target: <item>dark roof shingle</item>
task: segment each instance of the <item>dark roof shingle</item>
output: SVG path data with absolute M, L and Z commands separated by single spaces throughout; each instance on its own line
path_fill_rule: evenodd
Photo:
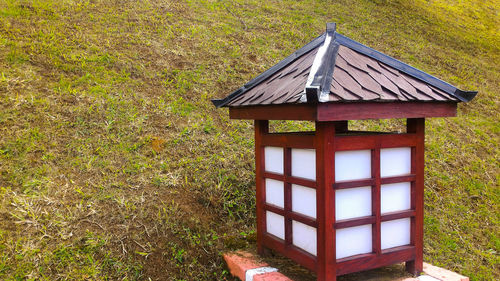
M 451 85 L 399 61 L 376 51 L 339 34 L 335 33 L 333 43 L 338 44 L 333 59 L 324 62 L 329 67 L 333 67 L 333 76 L 331 80 L 328 97 L 320 102 L 357 102 L 370 101 L 380 102 L 403 101 L 440 101 L 449 102 L 470 101 L 478 92 L 464 92 Z M 239 107 L 243 106 L 294 103 L 306 102 L 303 97 L 312 66 L 319 52 L 318 51 L 328 35 L 323 34 L 292 55 L 248 83 L 222 100 L 213 100 L 215 106 Z

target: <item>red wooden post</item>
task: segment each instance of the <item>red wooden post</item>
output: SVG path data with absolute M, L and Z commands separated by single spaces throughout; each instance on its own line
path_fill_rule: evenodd
M 335 133 L 344 133 L 348 132 L 348 120 L 344 120 L 340 121 L 335 121 L 334 123 L 335 129 Z
M 284 179 L 285 177 L 284 184 L 284 197 L 285 195 L 284 203 L 285 217 L 284 215 L 285 221 L 285 244 L 288 248 L 292 243 L 293 239 L 292 224 L 292 220 L 289 215 L 292 210 L 292 195 L 290 179 L 291 175 L 291 149 L 286 145 L 288 144 L 283 144 L 284 150 Z
M 412 209 L 414 209 L 416 214 L 413 220 L 412 227 L 412 241 L 415 246 L 415 260 L 406 262 L 406 270 L 410 273 L 417 275 L 423 271 L 423 229 L 424 207 L 424 173 L 425 157 L 424 153 L 425 149 L 424 147 L 425 141 L 425 118 L 417 118 L 411 119 L 410 117 L 407 121 L 407 133 L 412 133 L 416 136 L 417 142 L 412 163 L 412 174 L 416 175 L 412 190 L 414 195 L 412 199 Z
M 372 226 L 372 245 L 373 251 L 377 256 L 377 257 L 381 255 L 381 191 L 380 165 L 380 143 L 378 140 L 375 147 L 372 151 L 371 156 L 372 156 L 371 160 L 372 178 L 375 180 L 372 186 L 372 215 L 375 216 L 375 222 Z
M 262 139 L 264 135 L 268 134 L 269 130 L 269 124 L 268 120 L 254 120 L 255 140 L 255 151 L 256 183 L 256 204 L 257 234 L 257 242 L 258 252 L 261 256 L 266 254 L 263 243 L 263 236 L 266 230 L 266 219 L 265 212 L 263 206 L 265 201 L 265 197 L 264 180 L 263 174 L 265 170 L 264 164 L 265 160 L 264 155 L 264 149 L 262 145 Z
M 326 280 L 335 281 L 337 276 L 336 271 L 335 242 L 335 231 L 333 226 L 335 218 L 335 200 L 333 187 L 334 179 L 334 144 L 336 128 L 347 129 L 347 122 L 338 123 L 336 122 L 316 122 L 316 134 L 315 138 L 316 146 L 317 191 L 316 195 L 317 203 L 318 232 L 317 276 L 317 280 L 322 281 Z

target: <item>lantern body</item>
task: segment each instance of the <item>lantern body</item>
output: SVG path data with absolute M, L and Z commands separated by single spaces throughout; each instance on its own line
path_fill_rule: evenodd
M 407 271 L 416 274 L 422 271 L 423 231 L 424 118 L 456 116 L 457 103 L 470 101 L 476 96 L 477 91 L 464 91 L 393 58 L 337 33 L 335 23 L 328 23 L 323 34 L 224 98 L 212 101 L 216 107 L 229 107 L 230 119 L 255 119 L 255 138 L 258 251 L 262 254 L 266 248 L 275 250 L 316 272 L 319 280 L 335 280 L 336 276 L 406 261 Z M 407 132 L 403 134 L 364 132 L 352 132 L 348 130 L 348 120 L 382 119 L 407 117 Z M 311 133 L 268 133 L 268 120 L 308 120 L 316 122 L 316 131 Z
M 346 130 L 347 121 L 335 122 L 316 122 L 316 131 L 307 133 L 269 133 L 267 121 L 255 121 L 258 247 L 262 254 L 266 248 L 277 251 L 316 272 L 319 280 L 335 280 L 336 276 L 406 261 L 408 271 L 414 273 L 422 271 L 424 139 L 424 119 L 417 119 L 408 119 L 406 133 L 399 134 L 350 132 Z
M 407 271 L 416 274 L 422 271 L 424 148 L 424 118 L 456 116 L 457 103 L 470 101 L 476 96 L 477 91 L 463 91 L 445 82 L 336 32 L 336 23 L 328 23 L 323 34 L 222 99 L 212 100 L 216 107 L 229 107 L 230 119 L 255 119 L 255 142 L 257 201 L 257 237 L 259 253 L 263 254 L 266 248 L 275 250 L 316 272 L 319 280 L 335 280 L 336 276 L 406 261 Z M 348 120 L 382 119 L 407 117 L 407 133 L 393 134 L 348 131 Z M 316 131 L 311 133 L 268 133 L 268 120 L 308 120 L 316 122 Z

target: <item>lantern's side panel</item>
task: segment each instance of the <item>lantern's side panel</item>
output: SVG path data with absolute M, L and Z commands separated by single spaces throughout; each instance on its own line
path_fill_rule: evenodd
M 318 229 L 317 212 L 316 155 L 316 151 L 314 145 L 315 137 L 313 133 L 269 133 L 267 121 L 256 121 L 255 128 L 257 204 L 258 246 L 259 253 L 264 253 L 266 249 L 272 249 L 294 260 L 309 269 L 315 271 L 319 242 L 317 238 Z
M 380 220 L 377 221 L 378 231 L 378 251 L 384 251 L 401 246 L 412 245 L 411 240 L 411 226 L 410 222 L 414 218 L 404 218 L 392 220 L 387 218 L 387 215 L 405 211 L 410 209 L 410 205 L 401 204 L 400 199 L 402 198 L 392 195 L 406 193 L 409 197 L 403 201 L 411 201 L 410 194 L 407 189 L 413 182 L 399 182 L 387 185 L 386 180 L 392 178 L 410 175 L 412 163 L 412 157 L 411 152 L 415 148 L 410 146 L 394 147 L 385 147 L 385 143 L 381 143 L 377 150 L 379 156 L 377 160 L 378 165 L 378 175 L 377 189 L 378 199 L 377 214 L 381 219 L 384 215 L 384 221 Z M 397 193 L 387 193 L 388 188 L 395 192 Z M 392 208 L 394 212 L 388 212 Z M 391 194 L 388 196 L 384 195 Z

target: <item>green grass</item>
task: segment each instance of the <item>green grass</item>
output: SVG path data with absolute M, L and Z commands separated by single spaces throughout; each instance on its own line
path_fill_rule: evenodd
M 480 90 L 474 102 L 460 105 L 457 118 L 427 120 L 426 159 L 425 260 L 470 276 L 472 280 L 500 280 L 499 175 L 499 116 L 498 91 L 500 67 L 499 1 L 481 1 L 334 1 L 307 0 L 303 1 L 164 1 L 160 0 L 122 1 L 6 1 L 0 2 L 0 279 L 5 280 L 161 280 L 230 280 L 220 254 L 228 250 L 254 246 L 255 216 L 253 166 L 253 131 L 251 122 L 229 120 L 227 110 L 215 110 L 209 99 L 223 97 L 323 32 L 326 22 L 336 22 L 341 33 L 463 88 Z M 354 122 L 353 126 L 381 129 L 395 127 L 400 121 L 383 121 L 375 123 Z M 277 123 L 276 129 L 310 129 L 310 124 Z

